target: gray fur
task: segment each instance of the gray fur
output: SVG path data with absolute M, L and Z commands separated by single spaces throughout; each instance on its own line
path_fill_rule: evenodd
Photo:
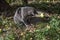
M 33 15 L 34 16 L 35 15 L 34 10 L 34 8 L 32 7 L 20 7 L 22 8 L 18 8 L 15 13 L 14 17 L 14 21 L 16 24 L 20 24 L 20 22 L 24 23 L 26 27 L 26 25 L 27 25 L 25 21 L 23 21 L 27 19 L 25 19 L 26 15 L 28 18 L 29 14 L 30 16 Z

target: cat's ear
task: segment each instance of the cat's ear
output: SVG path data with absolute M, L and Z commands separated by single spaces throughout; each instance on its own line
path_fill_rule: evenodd
M 21 12 L 21 7 L 20 7 L 16 10 L 19 15 Z
M 37 10 L 34 8 L 34 14 L 38 14 Z

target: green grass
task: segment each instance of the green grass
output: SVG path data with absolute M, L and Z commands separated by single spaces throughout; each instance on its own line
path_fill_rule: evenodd
M 0 17 L 0 40 L 60 40 L 60 19 L 59 19 L 56 17 L 51 17 L 51 20 L 48 22 L 42 22 L 42 21 L 36 24 L 35 27 L 27 31 L 26 32 L 24 28 L 23 32 L 21 29 L 17 28 L 17 27 L 14 23 L 12 19 L 9 17 L 10 18 L 5 17 L 7 18 Z

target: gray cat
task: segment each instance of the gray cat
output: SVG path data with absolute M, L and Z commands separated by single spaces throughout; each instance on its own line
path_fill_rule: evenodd
M 35 16 L 35 14 L 37 14 L 36 10 L 32 7 L 21 7 L 17 9 L 14 16 L 14 20 L 15 24 L 18 24 L 23 23 L 26 27 L 28 22 L 27 21 L 29 17 Z

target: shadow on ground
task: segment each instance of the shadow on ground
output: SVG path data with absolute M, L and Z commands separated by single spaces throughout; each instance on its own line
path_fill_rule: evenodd
M 30 22 L 33 24 L 37 24 L 41 22 L 43 22 L 48 23 L 50 20 L 50 18 L 44 17 L 45 18 L 37 17 L 32 17 Z

